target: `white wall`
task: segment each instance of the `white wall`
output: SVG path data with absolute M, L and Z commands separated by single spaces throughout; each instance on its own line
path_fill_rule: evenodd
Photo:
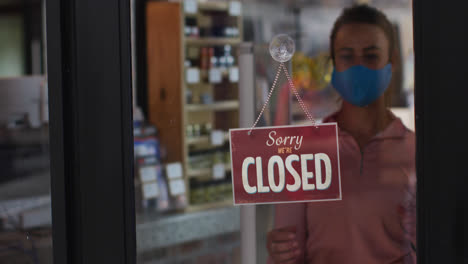
M 0 77 L 15 76 L 19 76 L 24 74 L 25 62 L 25 57 L 23 43 L 24 43 L 23 26 L 23 21 L 21 15 L 2 15 L 0 18 Z

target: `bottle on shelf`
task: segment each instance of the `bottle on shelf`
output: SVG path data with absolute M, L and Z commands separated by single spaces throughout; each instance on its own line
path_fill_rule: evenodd
M 213 55 L 210 59 L 210 68 L 214 68 L 219 66 L 218 63 L 218 59 L 217 57 Z
M 214 56 L 214 48 L 212 47 L 211 46 L 208 50 L 208 59 L 207 57 L 208 65 L 209 67 L 207 68 L 212 68 L 212 59 Z
M 209 123 L 205 123 L 203 127 L 203 130 L 202 131 L 204 135 L 210 135 L 210 134 L 212 130 L 212 124 L 208 122 Z
M 230 54 L 227 58 L 227 62 L 225 63 L 227 63 L 227 67 L 229 68 L 233 66 L 234 66 L 234 57 L 231 55 Z
M 199 35 L 199 30 L 197 24 L 197 20 L 194 18 L 186 18 L 185 22 L 184 33 L 185 31 L 185 36 L 190 37 L 198 37 Z
M 199 37 L 199 30 L 197 26 L 193 26 L 191 29 L 191 37 Z
M 226 27 L 224 31 L 225 37 L 234 38 L 239 36 L 239 29 L 235 27 Z
M 225 56 L 229 56 L 231 55 L 231 51 L 232 49 L 231 45 L 225 45 L 224 48 L 224 54 Z
M 190 124 L 186 126 L 186 135 L 188 138 L 192 138 L 194 135 L 194 129 L 193 125 Z
M 193 94 L 191 90 L 189 89 L 187 89 L 185 94 L 186 96 L 186 102 L 187 104 L 191 104 L 192 102 Z
M 199 124 L 194 124 L 193 127 L 193 136 L 196 137 L 200 137 L 201 133 L 201 128 Z
M 223 56 L 219 58 L 219 66 L 223 72 L 224 71 L 226 70 L 226 65 L 227 67 L 226 62 L 227 64 L 226 59 L 226 58 L 227 57 Z
M 185 36 L 190 36 L 191 32 L 191 27 L 187 25 L 185 25 L 184 30 Z
M 208 69 L 208 54 L 209 52 L 207 47 L 202 47 L 201 51 L 201 55 L 200 60 L 201 64 L 200 66 L 202 70 L 204 70 Z
M 206 92 L 201 94 L 201 100 L 203 104 L 212 104 L 213 102 L 213 96 L 209 93 Z

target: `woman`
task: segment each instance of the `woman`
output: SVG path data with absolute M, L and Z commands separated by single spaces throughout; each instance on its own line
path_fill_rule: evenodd
M 392 25 L 382 12 L 366 5 L 357 5 L 344 10 L 337 20 L 331 34 L 331 55 L 334 65 L 332 84 L 343 99 L 341 110 L 325 121 L 338 123 L 341 167 L 342 201 L 277 205 L 275 209 L 275 229 L 269 232 L 267 242 L 271 263 L 415 263 L 415 142 L 414 133 L 405 128 L 400 119 L 396 118 L 385 106 L 385 92 L 390 83 L 392 70 L 391 57 L 394 47 L 394 36 Z

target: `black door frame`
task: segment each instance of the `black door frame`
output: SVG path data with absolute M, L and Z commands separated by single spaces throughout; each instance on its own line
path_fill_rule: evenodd
M 130 49 L 130 0 L 47 0 L 47 32 L 52 192 L 54 263 L 121 263 L 134 264 L 136 260 L 133 178 L 132 115 Z M 468 74 L 463 62 L 468 60 L 468 41 L 463 39 L 465 31 L 466 1 L 413 0 L 413 10 L 415 59 L 417 160 L 418 188 L 417 198 L 418 204 L 418 263 L 466 263 L 468 259 L 467 241 L 468 237 L 467 197 L 463 177 L 465 159 L 468 155 L 468 139 L 464 134 L 467 124 L 465 96 L 468 90 L 464 86 Z
M 47 26 L 48 70 L 51 159 L 51 183 L 54 263 L 136 263 L 136 254 L 134 202 L 133 167 L 133 141 L 131 75 L 130 28 L 130 5 L 128 0 L 47 0 L 46 6 Z
M 468 140 L 466 133 L 468 122 L 466 111 L 468 90 L 466 86 L 468 75 L 466 64 L 468 57 L 468 41 L 466 37 L 466 12 L 468 5 L 467 1 L 413 0 L 414 45 L 415 55 L 415 109 L 417 150 L 416 159 L 418 181 L 417 204 L 418 263 L 468 263 L 468 194 L 466 190 L 466 157 L 468 157 Z

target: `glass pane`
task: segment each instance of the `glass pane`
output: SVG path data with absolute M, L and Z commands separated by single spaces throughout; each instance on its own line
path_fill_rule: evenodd
M 242 4 L 237 1 L 150 1 L 143 4 L 136 1 L 133 6 L 134 66 L 135 106 L 134 110 L 135 164 L 135 180 L 137 219 L 138 263 L 240 263 L 240 209 L 233 206 L 228 131 L 239 126 L 239 69 L 238 51 L 242 38 Z
M 50 186 L 48 112 L 48 96 L 45 61 L 45 30 L 44 3 L 38 0 L 20 4 L 14 1 L 2 3 L 0 9 L 0 166 L 0 263 L 52 263 L 52 231 Z
M 265 104 L 279 64 L 271 59 L 268 42 L 277 34 L 287 34 L 295 40 L 296 51 L 291 61 L 285 63 L 299 96 L 312 116 L 319 122 L 338 122 L 341 166 L 342 201 L 275 205 L 256 205 L 256 220 L 251 219 L 256 228 L 256 263 L 276 263 L 274 258 L 289 258 L 274 249 L 291 253 L 299 249 L 298 259 L 316 263 L 415 263 L 415 156 L 413 96 L 414 91 L 412 21 L 411 1 L 357 1 L 347 0 L 325 1 L 262 1 L 185 0 L 175 1 L 133 2 L 133 29 L 135 168 L 138 256 L 139 263 L 240 263 L 240 230 L 246 227 L 240 225 L 241 206 L 233 207 L 228 129 L 254 125 L 242 123 L 240 114 L 250 98 L 254 98 L 255 108 L 248 118 L 255 120 Z M 311 124 L 285 78 L 281 76 L 269 103 L 259 120 L 257 127 Z M 293 232 L 296 237 L 285 244 L 283 236 Z M 241 91 L 249 91 L 248 97 L 240 97 Z M 295 240 L 299 246 L 289 247 Z
M 344 15 L 344 9 L 353 5 L 353 1 L 300 1 L 284 2 L 248 1 L 244 5 L 245 36 L 245 40 L 255 42 L 255 66 L 256 72 L 257 114 L 261 110 L 275 77 L 276 67 L 272 62 L 267 46 L 275 34 L 286 33 L 295 38 L 296 52 L 289 65 L 293 81 L 308 109 L 315 118 L 322 122 L 338 121 L 343 200 L 339 202 L 328 202 L 276 205 L 257 205 L 257 263 L 266 263 L 273 244 L 280 247 L 292 245 L 272 238 L 282 234 L 295 233 L 299 251 L 298 258 L 310 263 L 415 263 L 415 215 L 415 175 L 414 104 L 412 16 L 411 1 L 366 1 L 370 7 L 357 7 Z M 381 89 L 386 89 L 383 94 L 373 98 L 368 94 L 360 94 L 368 99 L 367 103 L 356 102 L 352 95 L 343 94 L 345 87 L 334 87 L 332 80 L 333 70 L 345 72 L 352 67 L 361 65 L 376 71 L 382 68 L 391 62 L 392 72 L 391 82 Z M 305 124 L 309 122 L 293 93 L 289 89 L 286 78 L 280 79 L 278 87 L 262 120 L 265 125 L 290 125 Z M 330 52 L 330 41 L 335 22 L 341 16 L 343 22 L 337 23 L 335 49 L 335 61 Z M 370 78 L 370 70 L 361 75 L 353 73 L 351 68 L 346 78 Z M 386 27 L 384 18 L 373 22 L 372 16 L 382 16 L 374 11 L 374 6 L 389 19 Z M 377 52 L 365 51 L 373 45 L 385 51 Z M 372 60 L 380 61 L 379 67 L 374 65 Z M 381 84 L 376 84 L 367 88 L 374 89 Z M 395 39 L 393 45 L 389 45 L 391 38 Z M 358 83 L 356 89 L 366 84 Z M 386 56 L 382 60 L 374 56 Z M 285 250 L 292 253 L 296 250 Z

